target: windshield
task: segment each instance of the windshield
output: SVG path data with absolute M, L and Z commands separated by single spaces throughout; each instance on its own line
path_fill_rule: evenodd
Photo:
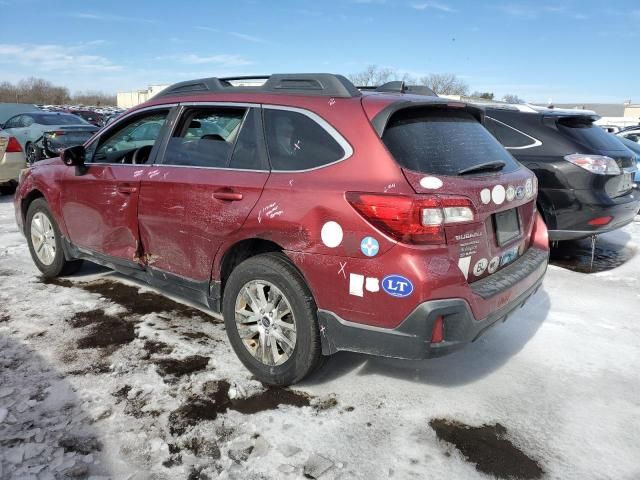
M 405 109 L 393 115 L 382 137 L 383 141 L 398 163 L 404 168 L 425 173 L 431 173 L 443 175 L 458 175 L 460 171 L 489 162 L 501 162 L 505 164 L 501 171 L 508 172 L 518 168 L 517 162 L 483 126 L 469 112 L 427 108 L 425 109 Z
M 61 113 L 59 114 L 30 114 L 34 119 L 35 123 L 43 125 L 90 125 L 85 120 L 75 115 Z

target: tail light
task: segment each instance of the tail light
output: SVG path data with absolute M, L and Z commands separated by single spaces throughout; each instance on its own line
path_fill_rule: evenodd
M 621 171 L 615 160 L 611 157 L 599 155 L 572 154 L 564 157 L 564 159 L 592 173 L 602 175 L 617 175 L 621 174 Z
M 18 153 L 23 151 L 22 147 L 18 141 L 15 137 L 11 136 L 7 144 L 5 152 L 10 153 Z
M 442 244 L 446 243 L 444 228 L 447 224 L 465 223 L 474 221 L 474 212 L 472 202 L 466 197 L 416 197 L 356 192 L 347 192 L 346 198 L 356 211 L 375 227 L 391 237 L 403 243 L 420 244 Z
M 613 218 L 613 217 L 609 216 L 605 216 L 603 217 L 597 217 L 592 219 L 588 221 L 588 224 L 594 226 L 603 226 L 609 224 Z
M 444 331 L 443 318 L 442 316 L 438 316 L 435 321 L 433 327 L 432 332 L 431 343 L 440 343 L 444 341 Z

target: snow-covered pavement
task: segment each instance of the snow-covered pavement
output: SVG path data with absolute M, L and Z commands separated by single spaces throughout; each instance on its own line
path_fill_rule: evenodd
M 154 479 L 211 478 L 264 479 L 313 478 L 328 479 L 478 479 L 515 475 L 527 478 L 590 479 L 640 479 L 640 256 L 636 255 L 616 269 L 589 275 L 550 265 L 543 287 L 524 308 L 469 347 L 453 356 L 427 361 L 400 361 L 342 353 L 332 357 L 318 374 L 291 390 L 267 390 L 250 376 L 230 350 L 222 323 L 204 312 L 168 299 L 141 285 L 88 263 L 72 280 L 43 283 L 31 261 L 25 241 L 15 226 L 10 197 L 0 197 L 0 479 L 114 478 Z M 624 244 L 634 252 L 640 240 L 640 223 L 606 236 L 609 242 Z

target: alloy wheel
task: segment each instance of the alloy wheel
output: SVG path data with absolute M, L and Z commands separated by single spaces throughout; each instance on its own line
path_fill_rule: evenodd
M 31 229 L 30 234 L 34 252 L 42 264 L 49 266 L 54 262 L 56 251 L 56 245 L 55 232 L 52 224 L 48 217 L 43 212 L 37 212 L 33 217 L 31 221 Z
M 288 300 L 279 288 L 269 282 L 260 280 L 254 280 L 245 284 L 240 291 L 236 299 L 235 310 L 235 320 L 239 335 L 245 347 L 255 359 L 266 365 L 273 366 L 281 365 L 291 357 L 295 348 L 297 335 L 295 318 Z

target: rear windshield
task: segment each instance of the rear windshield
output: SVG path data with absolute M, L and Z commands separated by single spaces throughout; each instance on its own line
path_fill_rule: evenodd
M 562 118 L 557 121 L 559 130 L 580 144 L 588 147 L 606 151 L 611 150 L 624 150 L 624 148 L 615 136 L 607 132 L 598 126 L 593 124 L 593 119 L 586 117 L 571 117 L 567 118 Z
M 501 172 L 505 173 L 517 169 L 518 165 L 514 159 L 488 131 L 468 112 L 452 110 L 430 109 L 404 109 L 392 116 L 381 139 L 399 164 L 404 168 L 425 173 L 457 176 L 459 171 L 487 162 L 502 161 L 505 165 Z
M 88 123 L 85 120 L 75 115 L 67 114 L 30 114 L 34 119 L 35 123 L 43 125 L 83 125 Z

